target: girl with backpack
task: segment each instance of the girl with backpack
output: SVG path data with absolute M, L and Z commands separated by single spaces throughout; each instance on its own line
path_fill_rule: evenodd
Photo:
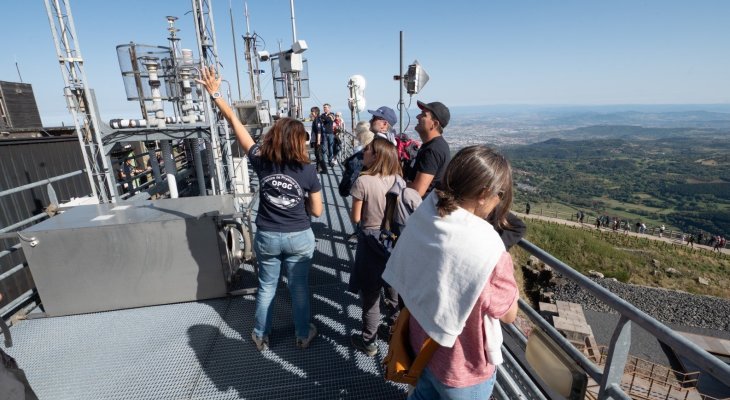
M 397 312 L 398 299 L 397 293 L 382 282 L 381 275 L 389 254 L 380 246 L 379 238 L 384 217 L 387 193 L 399 179 L 405 185 L 396 147 L 386 139 L 375 138 L 363 149 L 363 170 L 351 189 L 352 201 L 351 218 L 354 224 L 360 224 L 354 267 L 351 274 L 348 290 L 355 293 L 359 293 L 362 307 L 362 334 L 355 334 L 350 338 L 354 347 L 370 356 L 374 356 L 378 351 L 376 343 L 378 327 L 380 323 L 380 296 L 381 288 L 385 288 L 385 303 L 392 322 Z
M 500 347 L 502 343 L 500 322 L 511 323 L 516 319 L 518 292 L 512 260 L 494 227 L 485 219 L 494 220 L 498 227 L 507 227 L 507 217 L 512 201 L 512 186 L 511 167 L 504 157 L 484 145 L 465 147 L 450 161 L 441 183 L 409 218 L 408 223 L 390 257 L 382 278 L 397 290 L 410 314 L 408 322 L 411 349 L 416 354 L 429 337 L 438 344 L 409 399 L 489 399 L 496 379 L 496 366 L 502 362 Z

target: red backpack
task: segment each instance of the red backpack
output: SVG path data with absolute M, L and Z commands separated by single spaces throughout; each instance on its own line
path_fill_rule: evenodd
M 398 152 L 399 157 L 401 161 L 408 161 L 414 159 L 422 143 L 411 138 L 405 134 L 401 134 L 396 136 L 396 141 Z

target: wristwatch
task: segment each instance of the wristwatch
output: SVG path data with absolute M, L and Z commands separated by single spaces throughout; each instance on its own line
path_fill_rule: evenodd
M 221 97 L 221 93 L 218 91 L 217 91 L 212 94 L 211 93 L 211 98 L 214 100 Z

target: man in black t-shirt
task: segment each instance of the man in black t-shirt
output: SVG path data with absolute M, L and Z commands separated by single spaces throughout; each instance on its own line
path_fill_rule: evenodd
M 438 102 L 424 103 L 417 100 L 417 104 L 422 112 L 417 116 L 418 122 L 415 129 L 419 134 L 423 144 L 418 151 L 416 158 L 407 165 L 405 174 L 408 181 L 408 187 L 415 189 L 423 197 L 427 196 L 442 179 L 443 175 L 450 160 L 450 147 L 443 137 L 443 129 L 448 123 L 450 119 L 450 110 L 442 103 Z

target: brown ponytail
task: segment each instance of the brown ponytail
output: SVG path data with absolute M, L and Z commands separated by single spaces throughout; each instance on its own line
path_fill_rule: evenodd
M 448 215 L 454 211 L 458 208 L 458 204 L 453 194 L 449 192 L 444 190 L 436 189 L 436 194 L 438 195 L 437 210 L 440 217 L 444 217 Z

